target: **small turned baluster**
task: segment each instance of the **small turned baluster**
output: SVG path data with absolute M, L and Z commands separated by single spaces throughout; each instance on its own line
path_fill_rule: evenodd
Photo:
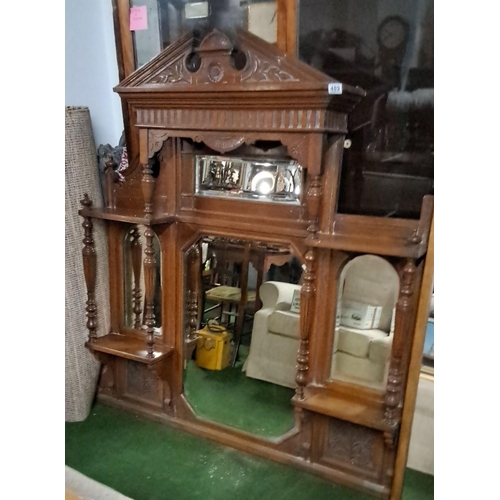
M 134 279 L 133 298 L 133 310 L 135 317 L 134 328 L 139 329 L 141 328 L 141 311 L 142 313 L 141 301 L 142 295 L 140 285 L 141 267 L 142 247 L 140 239 L 140 233 L 138 227 L 136 226 L 129 231 L 132 239 L 131 244 L 131 255 Z
M 147 162 L 143 164 L 142 188 L 145 204 L 144 210 L 146 218 L 151 218 L 153 213 L 153 195 L 155 183 L 155 179 L 152 175 L 153 171 L 151 165 Z
M 188 281 L 187 304 L 187 314 L 185 342 L 185 346 L 186 350 L 185 355 L 185 362 L 187 362 L 191 357 L 196 345 L 198 324 L 198 301 L 200 273 L 200 251 L 197 244 L 190 249 L 187 262 L 188 266 Z
M 307 193 L 307 208 L 310 218 L 310 223 L 307 231 L 309 232 L 308 239 L 317 239 L 317 233 L 319 229 L 319 212 L 322 194 L 322 187 L 321 176 L 317 175 L 311 177 L 311 179 Z
M 190 343 L 196 340 L 196 332 L 198 324 L 198 318 L 197 320 L 198 312 L 198 299 L 196 291 L 189 291 L 188 298 L 188 332 L 187 338 Z
M 410 338 L 408 334 L 411 327 L 411 299 L 414 292 L 414 282 L 416 270 L 414 259 L 407 259 L 403 271 L 402 284 L 396 307 L 395 325 L 390 366 L 388 375 L 388 379 L 384 401 L 385 405 L 385 419 L 391 426 L 395 426 L 399 423 L 401 415 L 403 371 L 402 363 L 404 348 L 405 337 Z
M 91 217 L 84 217 L 84 221 L 82 225 L 84 229 L 84 238 L 82 241 L 84 245 L 82 252 L 84 273 L 87 291 L 87 300 L 86 304 L 87 320 L 86 326 L 89 331 L 89 343 L 95 343 L 97 336 L 97 308 L 95 300 L 96 264 L 96 257 L 93 236 L 93 225 Z M 84 208 L 90 208 L 93 204 L 86 192 L 83 199 L 80 202 Z
M 146 327 L 147 357 L 152 359 L 154 350 L 155 334 L 154 293 L 155 293 L 155 269 L 156 265 L 155 260 L 155 252 L 153 246 L 153 241 L 154 233 L 150 226 L 148 226 L 145 231 L 145 247 L 144 270 L 145 292 L 145 323 Z
M 191 248 L 189 255 L 190 259 L 189 274 L 189 298 L 188 296 L 189 304 L 189 319 L 188 324 L 189 330 L 189 334 L 188 338 L 192 341 L 196 341 L 196 331 L 198 327 L 198 297 L 200 274 L 200 253 L 199 246 L 196 245 Z

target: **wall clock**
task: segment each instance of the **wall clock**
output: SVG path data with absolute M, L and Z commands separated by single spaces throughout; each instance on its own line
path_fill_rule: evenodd
M 377 43 L 379 44 L 381 51 L 393 51 L 405 49 L 408 40 L 409 32 L 409 25 L 404 19 L 399 16 L 389 16 L 382 21 L 377 31 Z

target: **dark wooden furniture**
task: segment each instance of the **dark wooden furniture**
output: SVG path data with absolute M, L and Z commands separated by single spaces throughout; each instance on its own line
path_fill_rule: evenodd
M 342 157 L 348 114 L 366 93 L 360 88 L 344 85 L 340 96 L 327 93 L 332 79 L 244 31 L 232 38 L 213 30 L 197 45 L 189 34 L 164 50 L 159 56 L 123 80 L 115 89 L 121 96 L 137 138 L 140 165 L 131 164 L 122 183 L 112 184 L 110 207 L 94 208 L 87 196 L 82 201 L 85 234 L 83 256 L 88 294 L 88 347 L 104 364 L 98 395 L 102 401 L 250 453 L 295 466 L 381 498 L 398 498 L 401 489 L 392 487 L 404 469 L 404 458 L 398 462 L 399 446 L 407 447 L 410 428 L 403 416 L 407 405 L 414 405 L 414 359 L 422 353 L 415 329 L 423 276 L 433 212 L 433 197 L 423 199 L 420 220 L 398 219 L 342 214 L 337 211 Z M 255 242 L 265 241 L 292 248 L 305 264 L 301 293 L 300 346 L 297 356 L 296 392 L 291 402 L 296 416 L 295 428 L 277 441 L 269 441 L 197 418 L 183 394 L 183 368 L 194 350 L 199 322 L 200 252 L 198 243 L 206 234 Z M 389 371 L 383 391 L 330 379 L 339 278 L 344 265 L 360 254 L 379 254 L 394 266 L 400 279 Z M 286 146 L 286 155 L 303 166 L 305 184 L 299 202 L 289 204 L 204 196 L 196 192 L 194 158 L 202 146 L 216 154 L 243 155 L 248 149 L 276 143 Z M 124 302 L 136 300 L 123 292 L 123 236 L 138 224 L 145 226 L 143 268 L 146 330 L 124 326 Z M 92 219 L 106 220 L 109 248 L 111 331 L 102 337 L 96 336 L 95 265 L 96 257 L 92 237 Z M 162 335 L 156 337 L 153 299 L 156 265 L 152 241 L 156 234 L 161 249 Z M 245 54 L 245 66 L 237 70 L 233 57 L 237 53 Z M 406 387 L 410 387 L 411 400 L 406 397 Z

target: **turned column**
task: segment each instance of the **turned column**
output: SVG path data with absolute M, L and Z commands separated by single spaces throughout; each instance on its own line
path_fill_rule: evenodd
M 150 226 L 147 226 L 144 234 L 145 238 L 144 276 L 145 290 L 145 319 L 146 331 L 147 353 L 147 357 L 151 358 L 153 357 L 155 337 L 155 325 L 154 302 L 156 270 L 155 253 L 153 245 L 154 232 Z
M 190 360 L 196 345 L 197 337 L 197 330 L 199 325 L 198 316 L 198 303 L 199 287 L 200 265 L 200 254 L 199 245 L 195 244 L 191 248 L 187 256 L 187 309 L 186 328 L 184 341 L 186 350 L 185 355 L 185 362 Z
M 142 247 L 140 239 L 140 233 L 138 227 L 134 226 L 130 231 L 131 241 L 131 256 L 134 280 L 133 293 L 132 292 L 133 302 L 133 310 L 135 319 L 134 322 L 134 328 L 139 329 L 141 328 L 141 315 L 142 311 L 141 302 L 142 294 L 140 285 L 141 269 Z
M 315 289 L 315 272 L 316 250 L 314 247 L 310 247 L 305 256 L 306 264 L 301 292 L 300 311 L 300 339 L 299 350 L 297 359 L 296 394 L 299 399 L 304 399 L 304 388 L 307 383 L 307 378 L 309 367 L 309 341 L 311 325 L 313 318 L 314 297 Z M 319 210 L 321 197 L 321 176 L 315 175 L 311 179 L 307 194 L 306 204 L 310 218 L 310 223 L 307 229 L 308 233 L 307 240 L 313 240 L 317 238 Z
M 96 258 L 93 234 L 93 225 L 91 217 L 84 217 L 84 221 L 82 225 L 84 229 L 84 239 L 82 240 L 84 247 L 82 251 L 84 274 L 87 291 L 87 300 L 86 304 L 87 322 L 86 326 L 89 331 L 89 343 L 95 343 L 97 336 L 97 308 L 95 300 L 96 266 Z M 88 209 L 92 206 L 92 202 L 86 192 L 83 199 L 80 202 L 84 208 Z
M 148 129 L 139 129 L 140 161 L 143 167 L 141 186 L 144 199 L 144 212 L 146 218 L 152 218 L 153 210 L 153 197 L 155 181 L 152 168 L 149 162 L 153 156 L 155 151 L 150 149 L 155 145 L 150 142 L 148 136 Z
M 402 364 L 405 347 L 405 342 L 407 338 L 411 338 L 410 331 L 412 327 L 412 318 L 411 309 L 416 269 L 415 260 L 408 258 L 405 262 L 402 275 L 400 291 L 396 307 L 394 334 L 391 353 L 391 357 L 386 390 L 384 401 L 385 405 L 385 410 L 384 417 L 388 424 L 395 427 L 400 422 L 403 391 L 403 368 Z

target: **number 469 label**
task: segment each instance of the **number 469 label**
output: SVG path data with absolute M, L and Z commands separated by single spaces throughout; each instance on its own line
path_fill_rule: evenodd
M 338 82 L 334 82 L 336 83 L 329 83 L 328 86 L 328 93 L 331 95 L 338 95 L 342 94 L 342 83 Z

